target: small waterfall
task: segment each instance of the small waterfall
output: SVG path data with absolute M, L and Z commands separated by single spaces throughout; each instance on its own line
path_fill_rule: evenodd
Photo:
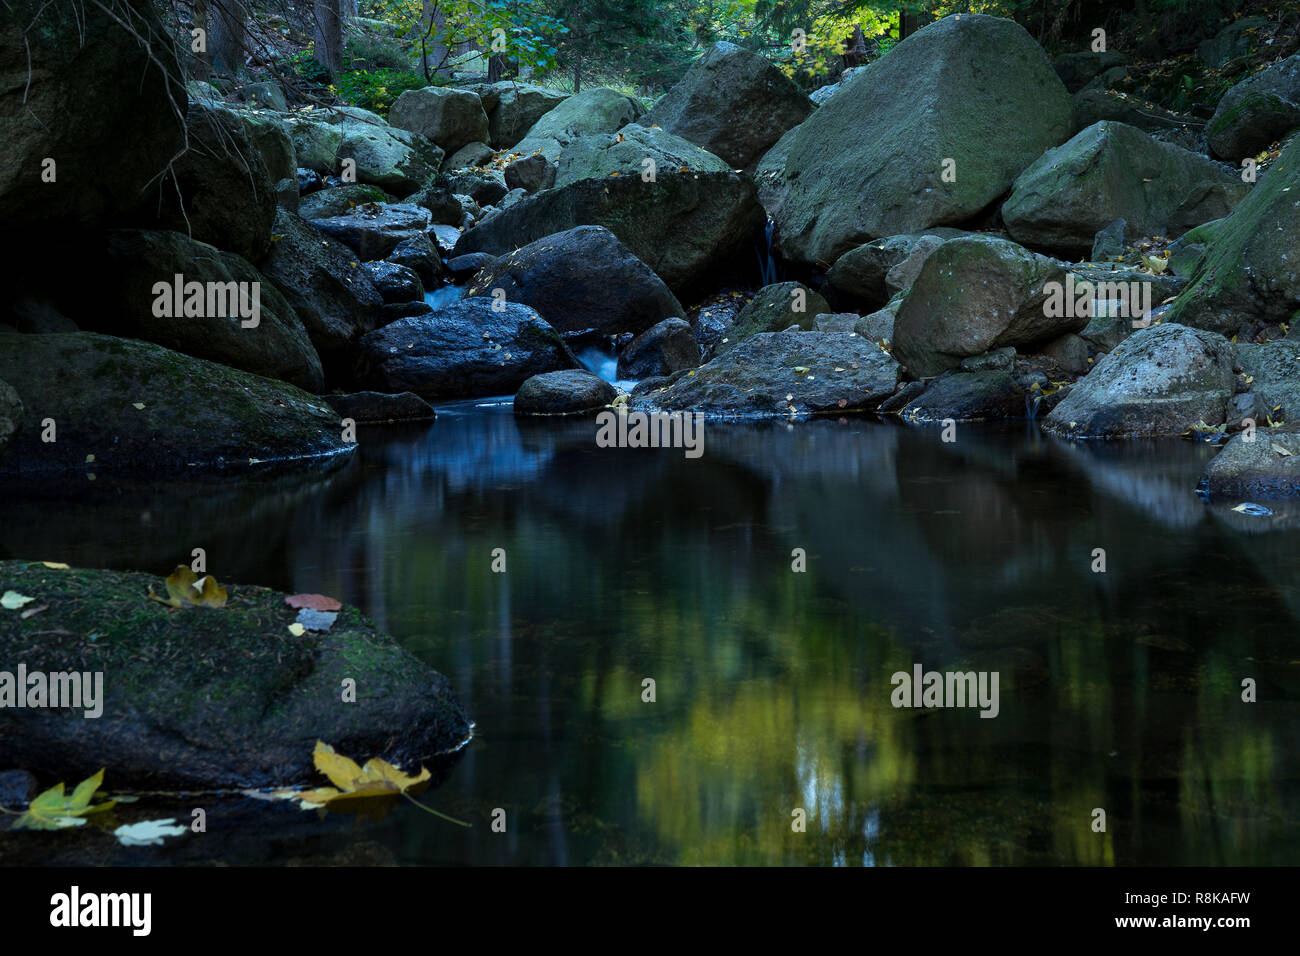
M 426 291 L 425 296 L 426 304 L 435 312 L 459 300 L 464 297 L 467 287 L 465 286 L 448 285 L 432 291 Z
M 755 249 L 759 265 L 760 285 L 764 286 L 776 283 L 778 279 L 776 262 L 772 254 L 772 248 L 775 231 L 775 222 L 769 215 L 764 231 L 763 247 Z
M 621 380 L 617 378 L 617 359 L 615 355 L 597 346 L 589 346 L 574 353 L 582 367 L 626 391 L 630 391 L 636 384 L 636 380 Z

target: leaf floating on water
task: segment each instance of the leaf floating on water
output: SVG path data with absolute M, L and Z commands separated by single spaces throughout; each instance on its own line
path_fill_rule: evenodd
M 330 630 L 337 618 L 337 612 L 320 611 L 310 608 L 304 608 L 299 611 L 296 623 L 301 625 L 307 630 L 318 632 L 326 632 Z
M 1253 503 L 1247 502 L 1242 503 L 1231 509 L 1232 511 L 1253 516 L 1269 516 L 1274 515 L 1272 511 L 1266 507 Z
M 176 824 L 176 820 L 172 818 L 139 822 L 135 824 L 120 826 L 113 832 L 123 846 L 139 846 L 162 845 L 164 838 L 171 836 L 178 836 L 187 832 L 187 827 Z
M 32 800 L 27 809 L 14 824 L 14 829 L 54 830 L 85 825 L 86 816 L 108 810 L 115 805 L 115 801 L 109 801 L 91 806 L 91 800 L 102 784 L 104 772 L 103 768 L 94 775 L 78 784 L 71 794 L 65 794 L 65 783 L 60 783 L 40 794 Z
M 319 611 L 336 611 L 342 608 L 342 603 L 331 597 L 319 594 L 305 593 L 285 596 L 285 603 L 294 608 L 308 608 Z
M 323 808 L 335 812 L 354 812 L 364 817 L 377 818 L 386 814 L 404 794 L 419 793 L 426 789 L 431 775 L 423 766 L 418 775 L 410 776 L 380 758 L 372 758 L 363 766 L 336 752 L 330 745 L 318 740 L 313 755 L 315 768 L 328 778 L 334 786 L 299 792 L 284 792 L 286 796 L 296 799 L 306 809 Z
M 35 598 L 22 595 L 14 591 L 10 590 L 4 593 L 0 598 L 0 607 L 10 610 L 15 610 L 35 600 Z

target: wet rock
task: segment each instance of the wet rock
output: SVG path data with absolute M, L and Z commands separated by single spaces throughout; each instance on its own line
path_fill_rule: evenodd
M 327 218 L 309 220 L 311 224 L 327 235 L 338 240 L 352 249 L 364 260 L 380 259 L 386 257 L 403 241 L 425 235 L 431 226 L 431 214 L 424 207 L 408 204 L 369 204 L 355 208 L 345 214 Z
M 108 766 L 114 786 L 137 788 L 265 787 L 317 781 L 311 754 L 316 739 L 333 740 L 343 754 L 361 761 L 377 756 L 412 771 L 453 753 L 469 739 L 469 724 L 446 679 L 379 632 L 354 608 L 345 606 L 328 632 L 292 636 L 287 628 L 297 614 L 277 591 L 246 585 L 226 585 L 231 600 L 222 608 L 192 607 L 173 613 L 147 597 L 149 589 L 165 594 L 164 580 L 150 574 L 76 569 L 50 570 L 35 562 L 0 562 L 5 581 L 38 598 L 50 608 L 29 622 L 8 614 L 0 624 L 0 651 L 6 659 L 22 659 L 30 671 L 104 673 L 100 717 L 84 720 L 83 710 L 64 708 L 0 709 L 0 728 L 9 761 L 54 779 L 81 778 L 89 766 Z M 368 689 L 353 705 L 338 706 L 338 688 L 345 677 Z M 78 636 L 99 633 L 93 644 Z
M 535 375 L 523 382 L 514 398 L 514 414 L 518 416 L 571 415 L 594 412 L 610 404 L 617 395 L 617 390 L 613 385 L 590 372 L 580 369 L 570 369 Z
M 467 296 L 491 296 L 501 288 L 507 301 L 521 303 L 537 310 L 546 321 L 563 334 L 595 329 L 605 333 L 642 332 L 664 318 L 681 315 L 685 311 L 667 286 L 608 229 L 598 226 L 581 226 L 537 240 L 498 258 L 475 275 L 467 291 Z
M 1233 436 L 1214 459 L 1209 462 L 1203 481 L 1204 490 L 1211 500 L 1242 499 L 1249 501 L 1259 499 L 1267 500 L 1300 497 L 1300 424 L 1290 423 L 1274 428 L 1259 428 L 1252 432 L 1243 432 Z
M 659 322 L 634 338 L 619 355 L 617 370 L 618 377 L 638 379 L 654 376 L 663 376 L 680 370 L 698 367 L 701 360 L 700 346 L 689 323 L 680 318 L 672 317 Z
M 932 423 L 946 420 L 965 421 L 1001 420 L 1025 417 L 1025 392 L 1012 373 L 1007 369 L 988 368 L 968 371 L 949 371 L 929 381 L 923 391 L 902 409 L 901 416 L 904 420 L 916 423 Z
M 423 303 L 425 290 L 419 277 L 411 268 L 387 261 L 363 262 L 362 267 L 386 303 L 410 302 L 415 301 Z
M 0 476 L 31 480 L 39 477 L 112 478 L 196 476 L 208 471 L 259 472 L 341 460 L 356 447 L 342 441 L 337 415 L 319 399 L 288 384 L 174 352 L 150 343 L 83 332 L 45 335 L 0 335 L 0 378 L 13 386 L 29 412 L 0 461 Z M 57 441 L 41 442 L 43 418 L 55 420 Z
M 757 333 L 693 372 L 678 372 L 664 389 L 636 391 L 632 404 L 637 408 L 673 411 L 696 411 L 715 418 L 781 418 L 874 411 L 884 399 L 893 394 L 899 381 L 899 367 L 892 357 L 877 345 L 851 333 L 799 332 Z
M 752 182 L 731 172 L 666 176 L 650 184 L 637 177 L 621 177 L 610 180 L 582 180 L 535 194 L 462 234 L 455 246 L 457 256 L 478 251 L 501 256 L 528 243 L 583 225 L 605 226 L 679 296 L 719 279 L 741 256 L 751 262 L 754 242 L 763 229 L 764 217 Z
M 392 394 L 367 391 L 347 394 L 321 396 L 342 418 L 351 418 L 359 425 L 365 425 L 429 421 L 435 420 L 436 414 L 432 406 L 415 394 L 408 392 Z
M 385 391 L 410 391 L 428 400 L 511 394 L 529 377 L 545 372 L 578 367 L 577 361 L 557 333 L 531 308 L 511 301 L 499 312 L 490 298 L 465 298 L 437 312 L 401 319 L 371 333 L 361 340 L 359 379 Z
M 409 268 L 416 273 L 426 289 L 432 287 L 443 273 L 442 263 L 438 253 L 431 240 L 425 235 L 404 240 L 387 256 L 387 261 Z

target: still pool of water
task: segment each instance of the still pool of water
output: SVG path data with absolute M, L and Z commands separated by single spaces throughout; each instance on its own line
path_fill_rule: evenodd
M 334 473 L 255 484 L 128 491 L 91 503 L 8 500 L 0 504 L 0 555 L 165 573 L 200 546 L 220 580 L 327 594 L 358 606 L 420 658 L 448 675 L 477 727 L 475 740 L 428 803 L 475 826 L 463 830 L 406 806 L 379 823 L 314 822 L 268 831 L 216 832 L 183 850 L 183 860 L 517 864 L 1286 864 L 1300 857 L 1300 643 L 1300 517 L 1284 508 L 1263 519 L 1204 504 L 1193 491 L 1212 448 L 1180 441 L 1094 446 L 1048 440 L 1030 425 L 1009 429 L 964 428 L 950 445 L 938 433 L 861 420 L 706 426 L 704 457 L 687 460 L 680 450 L 597 449 L 593 422 L 516 423 L 507 400 L 446 406 L 430 427 L 364 430 L 355 460 Z M 890 676 L 919 663 L 926 669 L 998 672 L 1001 711 L 894 709 Z M 1259 702 L 1241 702 L 1242 679 L 1257 681 Z M 507 833 L 491 832 L 492 809 L 506 809 Z M 506 549 L 507 573 L 490 572 L 494 548 Z M 806 811 L 806 833 L 792 831 L 793 810 Z M 806 572 L 791 571 L 795 548 L 806 552 Z M 1094 808 L 1106 810 L 1106 832 L 1093 831 Z M 655 702 L 643 701 L 644 679 L 655 680 Z

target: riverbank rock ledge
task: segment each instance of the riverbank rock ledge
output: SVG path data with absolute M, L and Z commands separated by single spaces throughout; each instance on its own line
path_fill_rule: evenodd
M 0 334 L 0 379 L 11 384 L 26 410 L 21 425 L 0 457 L 0 478 L 68 477 L 87 482 L 103 476 L 196 477 L 210 471 L 263 471 L 342 461 L 356 446 L 343 440 L 339 417 L 324 401 L 289 384 L 174 352 L 151 343 L 80 332 L 32 335 Z M 51 427 L 56 441 L 41 440 Z
M 0 660 L 25 663 L 27 671 L 103 673 L 102 715 L 86 720 L 83 708 L 0 708 L 0 741 L 7 763 L 55 779 L 80 779 L 101 766 L 113 787 L 150 789 L 284 786 L 317 782 L 311 754 L 318 739 L 360 762 L 376 756 L 412 771 L 450 757 L 470 738 L 470 725 L 447 680 L 376 629 L 356 608 L 344 606 L 328 632 L 289 633 L 299 611 L 286 605 L 283 594 L 263 587 L 227 584 L 226 606 L 173 609 L 149 598 L 149 591 L 166 594 L 164 579 L 146 573 L 48 568 L 39 562 L 1 561 L 0 582 L 48 608 L 30 619 L 8 610 L 0 620 Z M 344 678 L 357 681 L 356 702 L 340 703 Z

